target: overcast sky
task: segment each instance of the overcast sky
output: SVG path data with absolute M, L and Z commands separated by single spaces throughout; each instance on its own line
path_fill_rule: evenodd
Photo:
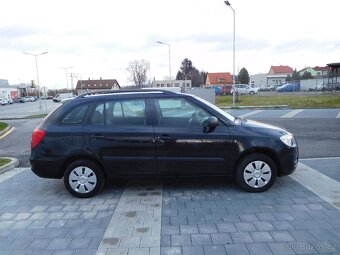
M 159 80 L 169 76 L 168 57 L 168 46 L 155 43 L 161 41 L 171 44 L 171 62 L 172 76 L 175 77 L 183 58 L 189 58 L 197 69 L 209 72 L 232 72 L 232 51 L 233 11 L 220 0 L 130 0 L 126 1 L 108 0 L 60 0 L 56 1 L 36 0 L 12 0 L 2 2 L 0 20 L 0 79 L 7 79 L 11 85 L 36 79 L 36 73 L 34 57 L 21 53 L 26 52 L 37 54 L 47 51 L 49 53 L 38 57 L 40 84 L 53 89 L 66 87 L 65 70 L 60 67 L 72 67 L 68 70 L 83 79 L 117 79 L 121 85 L 130 84 L 126 69 L 130 61 L 144 59 L 150 62 L 149 76 Z M 244 66 L 250 74 L 268 73 L 271 65 L 288 65 L 299 70 L 307 66 L 324 66 L 328 63 L 340 62 L 340 34 L 339 30 L 340 0 L 334 0 L 255 0 L 229 0 L 236 12 L 236 73 Z

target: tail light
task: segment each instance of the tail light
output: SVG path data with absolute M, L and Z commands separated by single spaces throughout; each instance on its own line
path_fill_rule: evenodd
M 32 134 L 31 147 L 31 149 L 33 149 L 38 146 L 38 145 L 42 140 L 44 137 L 46 133 L 46 131 L 42 130 L 37 128 L 37 129 L 34 130 Z

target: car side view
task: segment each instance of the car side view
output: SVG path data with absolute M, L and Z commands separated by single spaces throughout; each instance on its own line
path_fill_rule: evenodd
M 43 178 L 64 178 L 65 185 L 69 192 L 78 197 L 90 197 L 99 192 L 107 181 L 118 178 L 148 177 L 187 176 L 233 176 L 239 187 L 249 192 L 263 192 L 272 186 L 277 176 L 286 176 L 296 169 L 298 161 L 298 146 L 292 134 L 281 128 L 232 116 L 214 105 L 200 98 L 191 95 L 160 90 L 120 90 L 110 92 L 94 94 L 87 93 L 65 102 L 48 115 L 34 131 L 32 135 L 30 163 L 34 173 Z

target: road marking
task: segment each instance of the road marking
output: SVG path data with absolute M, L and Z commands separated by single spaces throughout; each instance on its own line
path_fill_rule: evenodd
M 327 202 L 334 206 L 335 208 L 340 209 L 340 183 L 337 181 L 302 163 L 299 163 L 298 167 L 294 173 L 290 175 L 291 178 L 323 199 Z
M 239 117 L 244 118 L 249 116 L 254 115 L 258 113 L 265 111 L 263 110 L 257 110 L 250 112 L 239 116 Z
M 9 129 L 6 133 L 1 136 L 0 135 L 0 139 L 1 139 L 5 137 L 11 133 L 13 130 L 14 132 L 15 127 L 13 127 Z
M 283 118 L 292 118 L 294 117 L 301 112 L 305 110 L 303 109 L 295 109 L 297 110 L 293 110 L 286 114 L 280 117 Z
M 4 182 L 5 181 L 22 172 L 29 169 L 30 168 L 15 168 L 11 170 L 3 173 L 1 174 L 0 175 L 0 183 Z
M 156 181 L 147 183 L 145 182 L 130 182 L 126 187 L 119 201 L 98 249 L 96 255 L 113 254 L 160 254 L 161 219 L 162 209 L 162 184 Z
M 340 159 L 340 157 L 324 157 L 322 158 L 301 158 L 298 160 L 330 160 L 337 159 L 335 160 Z
M 336 117 L 336 118 L 340 118 L 340 111 L 339 111 Z

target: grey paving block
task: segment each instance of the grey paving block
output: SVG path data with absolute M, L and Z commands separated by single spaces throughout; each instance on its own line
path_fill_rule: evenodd
M 198 227 L 199 229 L 199 233 L 205 234 L 209 234 L 216 233 L 218 232 L 217 228 L 215 224 L 199 224 Z
M 180 234 L 197 234 L 199 233 L 198 226 L 196 225 L 180 225 Z
M 191 236 L 189 235 L 171 235 L 171 246 L 191 246 Z
M 171 246 L 171 235 L 161 235 L 161 240 L 160 244 L 162 248 L 163 247 Z
M 288 231 L 291 235 L 297 242 L 312 241 L 317 241 L 317 239 L 307 230 L 290 230 Z
M 275 241 L 284 242 L 295 241 L 295 239 L 290 235 L 288 231 L 271 231 L 269 232 L 271 236 L 272 236 Z
M 225 249 L 226 249 L 228 255 L 249 255 L 249 252 L 245 244 L 228 244 L 230 245 L 225 245 Z
M 256 213 L 256 217 L 260 220 L 258 221 L 269 221 L 276 220 L 276 217 L 272 214 L 274 213 L 268 212 L 259 212 L 261 213 Z
M 179 234 L 179 226 L 162 226 L 161 231 L 162 236 L 163 234 L 166 235 L 170 235 Z
M 217 223 L 216 226 L 219 232 L 225 233 L 232 232 L 236 232 L 237 230 L 235 224 L 231 223 Z
M 46 238 L 36 238 L 28 245 L 26 249 L 29 250 L 43 250 L 47 248 L 52 241 L 54 239 Z
M 233 232 L 231 233 L 230 234 L 232 239 L 235 244 L 240 243 L 250 243 L 254 242 L 249 233 L 247 232 Z
M 242 222 L 240 223 L 235 223 L 235 227 L 236 227 L 238 231 L 242 232 L 251 231 L 256 231 L 254 225 L 251 223 L 246 222 Z
M 274 242 L 274 240 L 269 233 L 270 232 L 253 232 L 249 234 L 251 235 L 251 236 L 254 241 L 254 242 L 258 243 L 267 242 Z
M 215 245 L 224 244 L 222 245 L 231 244 L 233 242 L 229 233 L 218 233 L 214 234 L 211 234 L 211 237 L 213 245 Z
M 205 254 L 210 255 L 208 254 L 219 255 L 227 255 L 227 253 L 224 245 L 214 245 L 210 246 L 204 246 L 204 250 Z
M 183 255 L 203 255 L 205 254 L 202 246 L 191 246 L 187 247 L 183 247 L 182 249 L 183 251 Z
M 251 244 L 246 244 L 246 248 L 247 247 L 250 254 L 253 255 L 259 255 L 257 254 L 266 255 L 273 255 L 272 251 L 271 251 L 266 243 L 249 243 Z
M 68 246 L 70 244 L 71 240 L 70 238 L 56 238 L 48 245 L 47 249 L 48 249 L 59 250 L 57 249 L 65 250 Z
M 192 245 L 211 245 L 212 243 L 212 242 L 211 238 L 209 234 L 193 234 L 192 236 L 191 234 Z
M 312 229 L 307 231 L 318 241 L 338 240 L 337 236 L 336 236 L 327 230 L 325 229 Z
M 256 230 L 259 231 L 268 231 L 275 230 L 275 228 L 273 224 L 272 225 L 273 220 L 272 222 L 266 221 L 259 221 L 257 222 L 253 222 L 253 224 Z
M 87 249 L 91 241 L 91 238 L 76 238 L 72 239 L 68 247 L 68 248 L 73 249 Z
M 296 254 L 292 247 L 293 246 L 289 243 L 281 242 L 277 242 L 275 243 L 267 243 L 267 244 L 269 248 L 272 252 L 273 254 L 278 255 L 291 255 Z
M 184 254 L 182 252 L 182 248 L 180 247 L 161 247 L 161 253 L 159 254 L 164 255 L 180 255 Z
M 175 217 L 170 217 L 170 225 L 177 225 L 188 224 L 188 221 L 187 216 L 173 216 Z
M 272 223 L 276 230 L 290 230 L 294 229 L 294 226 L 289 223 L 291 222 L 283 220 L 281 221 L 273 221 Z

